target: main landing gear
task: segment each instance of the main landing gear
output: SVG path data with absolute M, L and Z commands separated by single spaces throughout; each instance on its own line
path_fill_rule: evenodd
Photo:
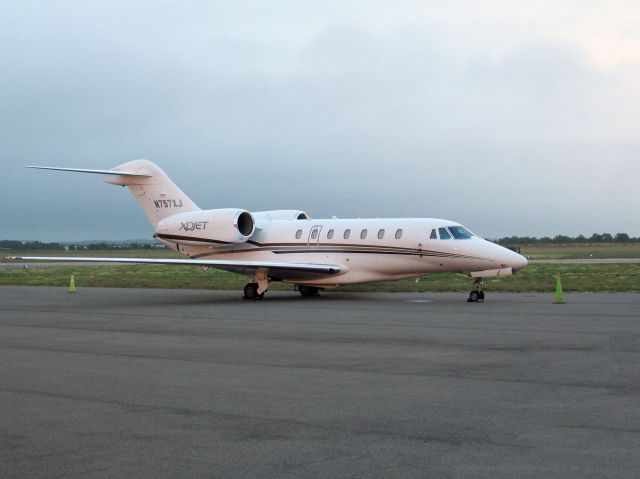
M 244 288 L 244 295 L 243 299 L 262 299 L 264 296 L 264 292 L 259 294 L 258 291 L 259 286 L 258 283 L 248 283 Z
M 262 299 L 264 295 L 268 288 L 269 279 L 268 278 L 266 269 L 261 269 L 256 270 L 255 278 L 255 282 L 249 283 L 244 287 L 244 295 L 243 299 Z
M 303 297 L 307 297 L 318 296 L 320 291 L 320 288 L 310 286 L 300 285 L 299 284 L 298 289 L 298 290 Z
M 467 301 L 468 302 L 483 302 L 485 296 L 482 290 L 482 279 L 477 277 L 474 281 L 474 290 L 472 290 Z

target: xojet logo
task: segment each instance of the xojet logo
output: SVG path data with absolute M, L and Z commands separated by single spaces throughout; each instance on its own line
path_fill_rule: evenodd
M 179 230 L 184 231 L 189 231 L 202 230 L 206 229 L 207 225 L 210 221 L 192 221 L 190 222 L 181 222 L 181 226 L 180 226 Z

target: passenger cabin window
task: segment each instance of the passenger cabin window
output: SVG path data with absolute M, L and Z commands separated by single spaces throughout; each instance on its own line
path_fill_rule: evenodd
M 395 233 L 395 239 L 401 239 L 403 231 L 402 229 L 397 229 Z
M 316 240 L 318 236 L 318 230 L 316 229 L 314 229 L 311 234 L 311 238 L 312 240 Z
M 380 240 L 384 238 L 385 231 L 384 229 L 380 229 L 377 236 Z
M 437 236 L 436 229 L 432 229 L 430 236 L 430 239 L 437 239 Z
M 367 235 L 368 231 L 367 229 L 363 229 L 361 232 L 360 237 L 361 239 L 365 239 Z
M 446 240 L 451 239 L 451 236 L 447 229 L 443 227 L 442 227 L 438 229 L 441 241 L 442 240 Z
M 300 239 L 302 234 L 302 230 L 300 229 L 296 231 L 295 237 L 296 239 Z
M 455 239 L 468 239 L 472 237 L 474 235 L 469 231 L 461 226 L 450 226 L 448 228 L 451 233 Z
M 344 232 L 343 238 L 345 239 L 349 239 L 351 231 L 350 229 L 346 229 Z
M 330 229 L 327 233 L 327 239 L 332 239 L 334 235 L 334 229 Z

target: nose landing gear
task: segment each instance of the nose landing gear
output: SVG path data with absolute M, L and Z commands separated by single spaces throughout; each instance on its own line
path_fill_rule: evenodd
M 474 281 L 474 290 L 470 294 L 467 302 L 483 302 L 485 296 L 482 290 L 482 279 L 477 277 Z

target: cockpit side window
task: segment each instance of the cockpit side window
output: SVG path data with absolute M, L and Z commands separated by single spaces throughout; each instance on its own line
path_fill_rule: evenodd
M 441 240 L 446 240 L 451 239 L 451 236 L 447 229 L 443 227 L 442 227 L 438 229 L 439 235 Z
M 438 239 L 437 237 L 437 233 L 435 228 L 433 229 L 432 230 L 430 235 L 430 239 Z
M 469 231 L 461 226 L 449 226 L 448 229 L 451 233 L 455 239 L 468 239 L 472 237 L 474 235 Z

